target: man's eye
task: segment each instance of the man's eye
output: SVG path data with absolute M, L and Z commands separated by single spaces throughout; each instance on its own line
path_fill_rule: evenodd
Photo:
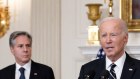
M 31 47 L 31 45 L 29 44 L 25 45 L 28 47 Z
M 106 35 L 104 34 L 100 37 L 106 37 Z
M 24 46 L 22 45 L 17 46 L 21 48 Z
M 111 36 L 117 36 L 117 34 L 111 34 Z

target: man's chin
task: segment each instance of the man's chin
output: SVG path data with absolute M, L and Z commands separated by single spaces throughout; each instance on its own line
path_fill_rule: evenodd
M 109 57 L 113 57 L 114 56 L 114 52 L 108 52 L 105 54 Z
M 25 63 L 27 63 L 31 60 L 29 59 L 24 59 L 23 62 Z

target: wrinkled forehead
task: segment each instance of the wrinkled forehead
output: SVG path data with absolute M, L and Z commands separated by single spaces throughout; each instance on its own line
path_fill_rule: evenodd
M 118 30 L 122 31 L 122 27 L 120 23 L 119 22 L 114 20 L 109 20 L 111 21 L 106 21 L 101 24 L 99 28 L 99 31 L 105 30 L 109 31 L 112 30 L 116 31 L 114 30 Z

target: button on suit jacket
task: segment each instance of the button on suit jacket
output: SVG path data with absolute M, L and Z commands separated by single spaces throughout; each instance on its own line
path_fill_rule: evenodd
M 31 70 L 29 79 L 55 79 L 54 76 L 54 74 L 52 68 L 51 68 L 48 66 L 34 62 L 32 60 L 31 65 Z M 9 67 L 4 68 L 1 70 L 0 71 L 0 79 L 15 79 L 15 71 L 16 67 L 14 63 L 13 65 L 7 66 Z

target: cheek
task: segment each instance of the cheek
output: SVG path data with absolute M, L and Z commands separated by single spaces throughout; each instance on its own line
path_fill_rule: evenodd
M 15 49 L 11 48 L 11 52 L 14 56 L 15 54 Z
M 116 42 L 116 45 L 118 49 L 123 48 L 125 46 L 126 42 L 125 39 L 123 42 L 123 38 L 122 40 Z
M 100 45 L 103 46 L 105 45 L 105 41 L 100 39 Z
M 29 49 L 28 52 L 31 53 L 32 51 L 32 49 Z
M 19 56 L 20 52 L 21 51 L 17 49 L 14 49 L 12 50 L 11 51 L 14 56 Z

